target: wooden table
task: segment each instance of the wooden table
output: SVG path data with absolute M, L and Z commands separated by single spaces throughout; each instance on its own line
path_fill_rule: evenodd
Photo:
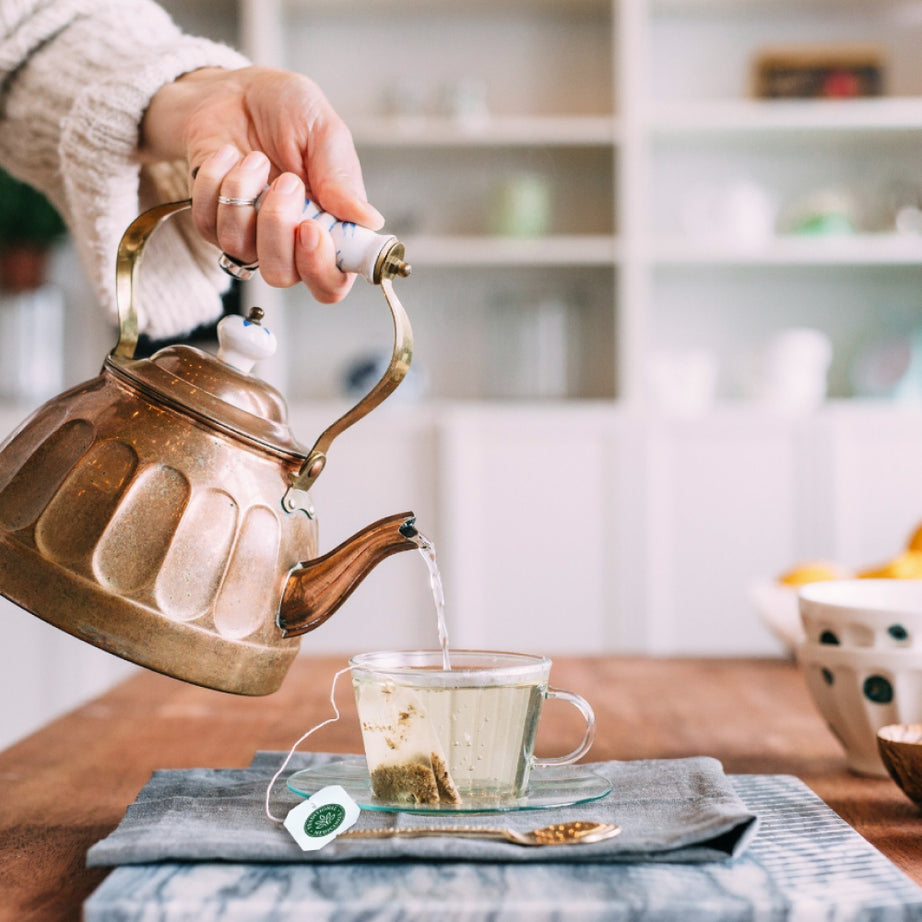
M 246 767 L 257 749 L 286 750 L 309 727 L 331 715 L 329 692 L 333 675 L 344 660 L 303 658 L 297 661 L 281 690 L 268 698 L 240 698 L 193 687 L 148 672 L 141 673 L 0 754 L 0 920 L 79 920 L 81 904 L 108 872 L 84 867 L 86 849 L 113 829 L 155 768 Z M 787 661 L 621 658 L 557 659 L 552 670 L 553 683 L 585 694 L 597 711 L 598 735 L 590 761 L 711 755 L 721 760 L 729 773 L 785 773 L 799 776 L 838 813 L 918 883 L 922 885 L 922 815 L 889 779 L 859 778 L 847 772 L 841 750 L 814 709 L 797 668 Z M 360 753 L 361 743 L 348 683 L 343 681 L 336 695 L 343 719 L 312 736 L 309 749 Z M 571 748 L 576 731 L 569 708 L 546 708 L 538 749 L 542 755 Z

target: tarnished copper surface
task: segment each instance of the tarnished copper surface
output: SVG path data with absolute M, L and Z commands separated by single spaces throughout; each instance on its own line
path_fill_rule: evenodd
M 149 359 L 134 359 L 136 316 L 132 293 L 144 239 L 167 217 L 189 203 L 175 203 L 141 217 L 128 231 L 119 254 L 120 340 L 97 377 L 47 402 L 0 446 L 0 592 L 44 620 L 99 647 L 157 671 L 206 687 L 246 694 L 266 694 L 278 688 L 299 646 L 295 637 L 325 621 L 371 568 L 390 553 L 419 546 L 400 529 L 414 517 L 408 513 L 375 522 L 311 568 L 318 549 L 316 524 L 303 492 L 298 503 L 282 505 L 308 455 L 289 432 L 285 402 L 276 389 L 200 350 L 185 346 L 170 346 Z M 401 378 L 409 362 L 412 337 L 399 322 L 394 362 Z M 371 406 L 397 385 L 399 378 L 375 395 Z

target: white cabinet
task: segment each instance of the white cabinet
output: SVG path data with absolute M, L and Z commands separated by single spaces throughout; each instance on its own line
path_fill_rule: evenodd
M 450 401 L 417 407 L 386 406 L 335 441 L 327 468 L 313 490 L 324 552 L 382 515 L 413 510 L 421 530 L 436 543 L 444 581 L 450 635 L 457 647 L 504 647 L 556 653 L 628 652 L 689 655 L 779 654 L 783 648 L 759 620 L 749 596 L 751 586 L 803 560 L 826 559 L 859 569 L 893 558 L 922 519 L 917 477 L 922 461 L 922 412 L 841 404 L 808 418 L 792 419 L 732 406 L 693 421 L 632 412 L 609 403 L 481 405 Z M 131 668 L 2 603 L 7 640 L 0 662 L 8 708 L 0 711 L 0 745 L 104 688 Z M 424 561 L 412 551 L 390 557 L 373 570 L 332 619 L 302 639 L 304 652 L 343 656 L 366 649 L 429 646 L 437 642 L 435 611 Z M 291 426 L 308 443 L 345 408 L 339 402 L 292 405 Z
M 460 646 L 587 653 L 622 647 L 616 594 L 619 564 L 616 538 L 626 523 L 616 507 L 619 479 L 617 464 L 619 415 L 603 408 L 564 409 L 472 410 L 459 406 L 441 420 L 441 481 L 443 542 L 450 632 Z
M 919 473 L 922 469 L 922 415 L 917 407 L 909 413 L 877 408 L 843 407 L 827 415 L 822 450 L 824 459 L 816 458 L 832 475 L 822 486 L 827 494 L 829 511 L 820 524 L 826 533 L 822 539 L 831 556 L 851 567 L 867 569 L 894 558 L 922 522 L 922 490 L 919 485 Z
M 4 640 L 0 656 L 0 750 L 95 695 L 100 694 L 138 668 L 114 656 L 97 649 L 39 620 L 4 598 L 0 598 L 0 611 Z
M 421 529 L 436 542 L 446 591 L 448 624 L 453 643 L 463 647 L 490 646 L 573 653 L 612 651 L 664 654 L 778 654 L 783 648 L 759 619 L 749 595 L 752 587 L 805 560 L 828 560 L 859 570 L 893 558 L 922 519 L 917 483 L 922 456 L 922 412 L 843 405 L 800 419 L 728 406 L 695 421 L 629 412 L 606 404 L 491 406 L 457 403 L 431 404 L 424 413 L 382 412 L 342 439 L 314 490 L 325 550 L 376 516 L 414 508 Z M 403 646 L 435 643 L 435 613 L 423 563 L 411 552 L 391 558 L 378 567 L 332 621 L 304 639 L 305 650 L 345 654 L 370 645 Z M 320 424 L 319 410 L 297 410 L 298 428 Z
M 749 602 L 749 588 L 815 553 L 801 533 L 817 510 L 813 502 L 803 503 L 815 490 L 814 474 L 821 478 L 828 474 L 805 462 L 813 456 L 808 427 L 770 416 L 759 418 L 729 410 L 694 424 L 660 421 L 647 430 L 643 449 L 646 454 L 645 598 L 642 641 L 645 648 L 664 653 L 727 655 L 748 651 L 770 652 L 778 649 Z M 825 516 L 831 511 L 827 506 L 819 511 Z

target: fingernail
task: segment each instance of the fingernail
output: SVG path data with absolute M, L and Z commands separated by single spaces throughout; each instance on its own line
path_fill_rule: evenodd
M 365 206 L 369 213 L 379 225 L 383 225 L 385 222 L 385 217 L 381 212 L 369 203 L 365 202 Z
M 298 227 L 298 241 L 300 245 L 304 250 L 309 252 L 317 249 L 320 242 L 320 236 L 319 229 L 314 221 L 309 220 L 300 223 Z
M 280 176 L 274 184 L 275 190 L 284 194 L 290 194 L 295 192 L 299 189 L 300 181 L 297 176 L 291 173 L 285 173 Z
M 240 163 L 241 167 L 248 170 L 255 170 L 264 168 L 268 161 L 266 155 L 258 151 L 252 151 Z

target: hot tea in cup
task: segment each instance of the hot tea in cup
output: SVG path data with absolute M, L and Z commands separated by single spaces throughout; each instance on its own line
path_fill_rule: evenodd
M 590 704 L 579 695 L 548 686 L 551 661 L 545 657 L 518 653 L 451 651 L 449 668 L 445 668 L 442 651 L 377 652 L 354 656 L 350 663 L 365 752 L 374 796 L 383 802 L 424 805 L 480 803 L 499 804 L 524 795 L 532 767 L 574 763 L 591 748 L 596 724 Z M 533 753 L 542 706 L 548 697 L 568 701 L 580 711 L 586 726 L 583 741 L 566 756 L 540 760 Z

